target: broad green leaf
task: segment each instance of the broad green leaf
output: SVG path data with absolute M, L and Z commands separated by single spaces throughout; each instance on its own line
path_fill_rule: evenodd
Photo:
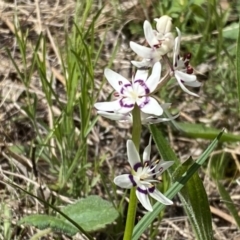
M 67 206 L 62 209 L 62 213 L 66 214 L 70 218 L 75 222 L 81 226 L 84 230 L 88 232 L 97 230 L 103 228 L 108 224 L 112 223 L 118 216 L 118 212 L 114 208 L 111 203 L 107 201 L 102 199 L 98 196 L 91 196 L 84 198 L 73 204 Z M 52 231 L 62 232 L 71 236 L 76 234 L 79 230 L 74 226 L 65 218 L 63 216 L 57 217 L 45 215 L 31 215 L 24 218 L 20 220 L 19 224 L 26 224 L 35 226 L 40 229 L 50 228 L 54 230 Z
M 239 104 L 238 106 L 240 110 L 240 30 L 238 30 L 237 46 L 236 57 L 236 69 L 237 77 L 236 75 L 237 79 L 238 93 L 238 100 Z M 240 29 L 240 21 L 239 24 L 238 29 Z
M 66 206 L 63 210 L 62 208 L 62 212 L 69 216 L 70 218 L 76 222 L 86 231 L 95 231 L 99 229 L 103 228 L 108 224 L 112 223 L 118 216 L 118 212 L 117 211 L 110 202 L 104 200 L 98 196 L 91 196 L 84 198 L 73 204 Z
M 235 22 L 231 24 L 224 28 L 222 33 L 224 38 L 233 39 L 233 40 L 237 40 L 239 32 L 239 24 Z
M 51 204 L 28 191 L 20 187 L 20 186 L 9 181 L 8 180 L 7 184 L 17 189 L 18 189 L 32 197 L 39 200 L 39 201 L 43 203 L 47 206 L 54 210 L 58 213 L 70 223 L 78 229 L 78 231 L 82 233 L 88 237 L 88 239 L 92 240 L 93 239 L 90 234 L 85 231 L 78 223 L 72 220 L 69 216 L 58 209 L 58 208 Z
M 209 139 L 210 140 L 214 139 L 218 134 L 220 131 L 220 130 L 215 128 L 207 127 L 202 124 L 198 124 L 181 122 L 182 123 L 175 122 L 175 125 L 178 129 L 183 131 L 187 136 L 195 138 Z M 221 136 L 220 142 L 235 141 L 240 141 L 240 135 L 236 135 L 229 133 L 223 133 L 222 138 Z
M 207 197 L 207 195 L 201 180 L 196 172 L 186 184 L 178 194 L 186 212 L 189 217 L 189 219 L 194 230 L 196 239 L 203 240 L 209 240 L 213 239 L 212 223 L 211 214 Z M 183 163 L 181 167 L 177 169 L 177 170 L 174 174 L 173 179 L 177 180 L 184 172 L 187 172 L 194 162 L 191 158 Z
M 40 229 L 42 229 L 51 228 L 53 231 L 60 232 L 64 233 L 71 236 L 75 235 L 78 231 L 79 230 L 70 223 L 63 220 L 65 219 L 60 219 L 56 217 L 47 215 L 41 215 L 35 214 L 37 215 L 33 215 L 27 216 L 21 219 L 18 223 L 21 224 L 29 225 L 34 226 Z
M 181 178 L 174 182 L 170 189 L 164 195 L 170 199 L 171 199 L 182 189 L 193 175 L 206 160 L 218 143 L 221 137 L 223 132 L 221 132 L 208 147 L 204 152 L 197 160 L 181 177 Z M 175 154 L 170 147 L 161 132 L 158 130 L 156 126 L 152 125 L 151 124 L 150 129 L 153 137 L 160 154 L 164 160 L 175 160 L 176 164 L 179 162 Z M 141 235 L 150 225 L 159 214 L 166 206 L 161 204 L 157 202 L 153 207 L 153 212 L 148 212 L 138 223 L 134 228 L 133 235 L 132 239 L 135 240 L 139 239 Z M 170 175 L 172 175 L 172 171 L 169 171 Z M 208 240 L 207 238 L 203 240 Z

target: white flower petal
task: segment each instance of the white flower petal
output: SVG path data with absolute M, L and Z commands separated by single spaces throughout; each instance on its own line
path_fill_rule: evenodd
M 135 73 L 134 81 L 137 80 L 141 80 L 146 81 L 148 76 L 148 70 L 137 70 L 136 75 Z
M 152 136 L 150 134 L 149 142 L 147 146 L 144 150 L 143 155 L 143 166 L 146 161 L 150 161 L 151 147 Z
M 110 102 L 98 102 L 94 104 L 94 107 L 98 110 L 103 111 L 116 112 L 121 109 L 120 100 L 119 98 L 118 100 Z
M 160 81 L 161 71 L 161 66 L 160 62 L 156 62 L 153 67 L 152 72 L 149 78 L 147 79 L 146 84 L 150 90 L 150 92 L 153 92 L 156 88 Z
M 150 124 L 154 124 L 168 121 L 171 121 L 177 118 L 178 116 L 179 118 L 179 114 L 176 115 L 172 116 L 171 116 L 167 118 L 159 118 L 155 116 L 150 116 L 143 121 L 141 122 L 144 124 L 148 124 L 146 123 Z
M 176 79 L 178 82 L 178 83 L 184 92 L 188 93 L 189 94 L 194 96 L 199 97 L 198 95 L 190 91 L 186 88 L 182 82 L 182 81 L 179 77 L 175 75 Z
M 163 110 L 159 103 L 155 99 L 151 97 L 147 97 L 147 102 L 145 97 L 143 97 L 139 99 L 138 98 L 137 105 L 140 107 L 141 111 L 147 114 L 149 114 L 159 116 L 163 114 Z
M 120 99 L 119 102 L 121 108 L 119 108 L 117 112 L 124 114 L 131 112 L 133 110 L 135 103 L 134 99 L 127 97 Z
M 153 19 L 157 22 L 156 27 L 159 33 L 163 35 L 171 31 L 172 25 L 172 18 L 168 17 L 170 16 L 164 15 L 159 18 L 157 18 Z
M 163 160 L 159 162 L 156 167 L 155 172 L 157 172 L 156 176 L 158 177 L 159 176 L 167 169 L 174 164 L 174 161 L 163 161 Z
M 183 83 L 188 82 L 195 82 L 197 79 L 196 75 L 190 74 L 185 73 L 177 70 L 175 70 L 174 73 L 175 77 L 177 77 L 183 81 L 185 82 Z
M 114 178 L 114 183 L 118 186 L 122 188 L 126 188 L 128 189 L 133 187 L 133 183 L 130 179 L 130 175 L 128 174 L 124 174 L 119 176 L 118 176 Z
M 152 49 L 144 46 L 142 46 L 136 43 L 131 41 L 130 44 L 130 48 L 138 55 L 143 58 L 148 59 L 152 59 L 153 52 Z
M 153 211 L 148 195 L 148 194 L 143 193 L 138 190 L 136 190 L 136 194 L 139 201 L 143 206 L 145 209 L 149 211 Z M 141 184 L 141 188 L 144 188 L 145 191 L 147 189 L 142 185 Z
M 146 40 L 151 47 L 155 46 L 153 45 L 158 45 L 159 43 L 153 31 L 151 24 L 146 20 L 144 22 L 143 30 L 144 28 L 144 33 Z
M 104 71 L 104 74 L 108 81 L 114 89 L 118 92 L 120 92 L 121 89 L 123 84 L 126 85 L 124 84 L 129 84 L 130 82 L 125 78 L 119 74 L 115 72 L 110 69 L 106 68 Z
M 147 68 L 152 67 L 152 63 L 150 59 L 144 59 L 141 61 L 131 61 L 132 64 L 138 68 Z
M 198 81 L 197 80 L 193 82 L 184 82 L 183 84 L 188 86 L 195 87 L 200 87 L 202 84 Z
M 134 171 L 138 170 L 135 168 L 134 168 L 136 164 L 141 164 L 141 162 L 139 154 L 132 140 L 128 140 L 127 143 L 127 153 L 128 161 Z
M 116 112 L 109 112 L 101 111 L 97 111 L 98 114 L 109 119 L 117 121 L 121 121 L 132 122 L 132 118 L 130 114 L 124 114 Z
M 181 81 L 180 79 L 177 79 L 178 82 L 183 91 L 193 96 L 199 97 L 200 96 L 188 90 Z
M 173 55 L 173 66 L 176 67 L 175 64 L 176 64 L 180 49 L 181 35 L 181 34 L 180 30 L 176 27 L 177 33 L 178 33 L 178 37 L 175 38 L 174 50 Z
M 159 191 L 156 189 L 155 189 L 153 193 L 149 192 L 150 196 L 155 199 L 159 202 L 165 205 L 169 205 L 173 204 L 173 202 L 165 196 Z

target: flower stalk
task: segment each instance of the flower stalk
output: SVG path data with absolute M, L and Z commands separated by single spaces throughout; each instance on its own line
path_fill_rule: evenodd
M 137 201 L 136 193 L 136 187 L 132 187 L 134 188 L 131 188 L 129 202 L 128 208 L 127 217 L 124 234 L 124 236 L 123 240 L 131 240 L 134 227 L 134 225 L 136 217 Z M 139 150 L 141 135 L 141 130 L 142 128 L 140 111 L 139 107 L 135 104 L 135 106 L 132 112 L 133 119 L 132 138 L 133 143 L 134 143 L 137 150 L 138 152 Z

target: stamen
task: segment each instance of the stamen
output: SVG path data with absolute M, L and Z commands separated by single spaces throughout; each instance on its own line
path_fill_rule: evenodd
M 115 97 L 119 97 L 120 96 L 118 92 L 114 92 L 113 95 Z
M 192 74 L 193 72 L 193 68 L 190 66 L 189 67 L 188 65 L 187 70 L 186 72 L 189 74 Z
M 163 42 L 159 41 L 159 44 L 157 44 L 153 45 L 154 48 L 159 49 L 161 47 L 162 43 Z
M 150 161 L 146 161 L 144 164 L 144 167 L 148 167 L 150 165 Z
M 163 167 L 161 167 L 158 169 L 159 170 L 155 172 L 154 170 L 156 169 L 157 165 L 156 165 L 151 168 L 149 168 L 150 172 L 153 172 L 150 174 L 148 174 L 148 177 L 152 177 L 155 178 L 157 174 L 162 173 L 163 169 Z

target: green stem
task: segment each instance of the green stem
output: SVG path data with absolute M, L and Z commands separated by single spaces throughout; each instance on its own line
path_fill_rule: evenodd
M 129 201 L 127 217 L 125 229 L 124 234 L 124 240 L 131 240 L 136 216 L 137 200 L 136 193 L 136 189 L 135 187 L 131 189 Z M 132 139 L 132 140 L 134 143 L 137 150 L 139 151 L 140 141 L 142 124 L 141 126 L 141 118 L 140 111 L 139 107 L 135 105 L 135 106 L 132 113 L 133 117 Z

